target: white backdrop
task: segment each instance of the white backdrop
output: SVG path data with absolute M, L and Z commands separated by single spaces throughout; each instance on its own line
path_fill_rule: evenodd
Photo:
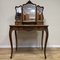
M 32 2 L 38 4 L 42 6 L 44 6 L 44 10 L 45 24 L 48 24 L 49 26 L 49 32 L 48 45 L 46 46 L 51 47 L 60 47 L 60 0 L 31 0 Z M 9 26 L 10 24 L 14 24 L 15 22 L 15 18 L 14 20 L 15 16 L 15 7 L 16 5 L 20 5 L 27 2 L 29 0 L 0 0 L 0 48 L 9 48 L 10 47 L 9 38 Z M 19 44 L 17 44 L 21 47 L 39 47 L 40 46 L 41 36 L 41 32 L 37 31 L 39 32 L 32 31 L 34 32 L 29 32 L 23 31 L 25 32 L 22 31 L 20 32 L 18 33 L 20 33 L 18 37 L 19 37 L 18 40 Z M 15 47 L 15 40 L 14 31 L 13 33 L 13 43 Z

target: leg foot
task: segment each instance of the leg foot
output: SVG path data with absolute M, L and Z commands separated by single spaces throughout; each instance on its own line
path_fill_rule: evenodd
M 10 59 L 12 59 L 12 56 L 10 56 Z

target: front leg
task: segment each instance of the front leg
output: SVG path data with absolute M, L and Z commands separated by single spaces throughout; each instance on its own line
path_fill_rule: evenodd
M 45 60 L 47 58 L 46 55 L 46 49 L 48 38 L 48 26 L 46 30 L 45 29 L 46 35 L 46 36 L 44 48 L 44 52 Z
M 17 43 L 18 45 L 17 38 L 17 31 L 15 29 L 15 33 L 16 43 L 16 52 L 17 50 Z
M 12 37 L 12 31 L 14 31 L 10 28 L 9 32 L 9 36 L 11 47 L 11 54 L 10 58 L 12 58 L 13 52 L 13 48 Z
M 42 31 L 41 43 L 41 47 L 43 51 L 43 41 L 44 31 Z

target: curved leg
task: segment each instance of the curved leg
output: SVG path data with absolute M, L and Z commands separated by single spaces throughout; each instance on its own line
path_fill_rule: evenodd
M 15 33 L 16 43 L 16 52 L 17 50 L 17 33 L 15 29 Z
M 12 38 L 12 29 L 10 28 L 9 32 L 9 36 L 11 47 L 11 54 L 10 58 L 12 58 L 13 53 L 13 49 Z
M 47 58 L 46 55 L 46 47 L 48 39 L 48 28 L 44 31 L 46 32 L 46 36 L 44 48 L 44 52 L 45 60 Z
M 43 51 L 43 41 L 44 31 L 42 31 L 42 35 L 41 42 L 41 47 Z

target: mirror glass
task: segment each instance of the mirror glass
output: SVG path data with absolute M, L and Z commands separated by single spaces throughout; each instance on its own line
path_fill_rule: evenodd
M 16 14 L 15 19 L 17 20 L 21 20 L 22 18 L 22 11 L 21 6 L 17 7 L 16 5 Z
M 17 13 L 21 13 L 21 7 L 17 7 L 16 9 Z
M 35 5 L 31 4 L 25 4 L 23 7 L 23 22 L 35 22 L 36 16 L 35 17 L 36 13 L 36 9 Z
M 37 20 L 42 20 L 43 16 L 42 18 L 43 8 L 39 6 L 37 6 L 37 7 Z

